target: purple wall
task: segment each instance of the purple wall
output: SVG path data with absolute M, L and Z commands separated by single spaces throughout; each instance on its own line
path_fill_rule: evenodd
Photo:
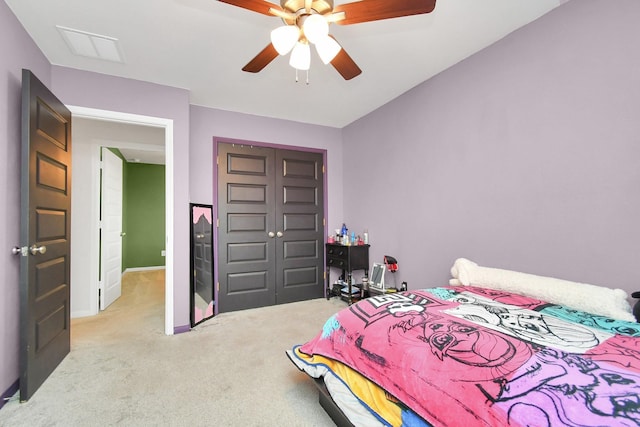
M 0 2 L 0 51 L 2 55 L 0 62 L 0 74 L 2 78 L 0 85 L 0 158 L 3 162 L 3 166 L 0 170 L 1 179 L 0 192 L 0 254 L 0 293 L 0 396 L 18 380 L 19 372 L 19 257 L 11 254 L 10 248 L 19 244 L 20 177 L 21 109 L 21 74 L 23 68 L 29 69 L 47 86 L 50 82 L 50 64 L 17 20 L 5 2 Z M 5 403 L 0 400 L 0 407 Z
M 174 156 L 174 238 L 173 246 L 174 262 L 174 328 L 180 328 L 190 324 L 189 315 L 189 214 L 188 210 L 189 196 L 189 95 L 188 91 L 135 80 L 127 79 L 55 66 L 52 69 L 52 91 L 67 105 L 77 106 L 156 117 L 173 120 Z
M 345 166 L 358 159 L 372 165 L 365 188 L 345 184 L 345 215 L 347 223 L 359 229 L 369 227 L 374 260 L 381 261 L 384 254 L 396 256 L 399 262 L 398 282 L 407 280 L 411 289 L 448 283 L 450 266 L 457 257 L 466 257 L 480 264 L 620 288 L 629 292 L 640 289 L 635 270 L 640 254 L 640 166 L 640 51 L 639 0 L 593 1 L 571 1 L 343 129 Z M 345 167 L 344 183 L 355 182 L 361 177 L 362 170 Z

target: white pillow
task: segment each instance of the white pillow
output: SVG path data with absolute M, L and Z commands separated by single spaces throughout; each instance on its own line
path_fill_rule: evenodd
M 463 258 L 458 258 L 450 270 L 454 279 L 450 280 L 450 285 L 471 285 L 507 291 L 580 310 L 594 314 L 606 316 L 615 319 L 635 322 L 636 320 L 631 311 L 626 292 L 621 289 L 614 289 L 588 284 L 581 283 L 507 270 L 479 266 L 475 263 Z

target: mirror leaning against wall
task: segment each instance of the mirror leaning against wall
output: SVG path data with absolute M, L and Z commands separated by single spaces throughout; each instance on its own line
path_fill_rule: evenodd
M 214 316 L 213 266 L 213 228 L 212 219 L 213 210 L 212 205 L 190 203 L 191 217 L 191 273 L 191 294 L 190 315 L 192 327 Z

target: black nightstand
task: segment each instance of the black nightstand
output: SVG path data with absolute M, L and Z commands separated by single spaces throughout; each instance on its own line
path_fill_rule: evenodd
M 327 299 L 333 296 L 339 296 L 344 299 L 350 304 L 355 300 L 360 298 L 360 294 L 356 296 L 352 295 L 352 272 L 355 270 L 364 270 L 364 274 L 368 279 L 369 259 L 369 245 L 359 245 L 349 246 L 326 243 L 326 295 Z M 348 296 L 343 296 L 340 289 L 333 289 L 330 278 L 330 271 L 332 267 L 341 269 L 342 271 L 340 278 L 345 281 L 348 287 Z

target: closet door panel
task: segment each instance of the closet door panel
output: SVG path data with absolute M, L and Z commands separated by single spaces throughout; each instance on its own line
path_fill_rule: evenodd
M 315 153 L 290 150 L 279 150 L 276 156 L 276 170 L 277 210 L 276 215 L 277 227 L 282 233 L 282 237 L 278 238 L 276 249 L 276 258 L 279 264 L 276 274 L 276 291 L 278 304 L 323 297 L 324 250 L 323 199 L 324 190 L 323 157 L 321 153 Z
M 276 269 L 275 254 L 275 239 L 268 236 L 270 232 L 274 232 L 275 218 L 275 153 L 273 149 L 229 144 L 218 144 L 218 185 L 219 253 L 218 258 L 219 272 L 218 311 L 223 312 L 272 305 L 276 303 L 275 288 Z

